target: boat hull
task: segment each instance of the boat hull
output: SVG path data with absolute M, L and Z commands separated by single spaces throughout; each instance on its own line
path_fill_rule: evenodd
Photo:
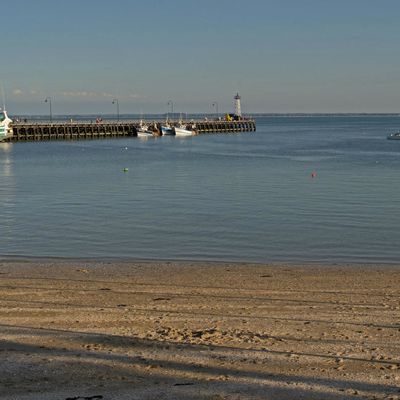
M 193 136 L 193 131 L 188 130 L 183 128 L 177 127 L 174 128 L 175 134 L 177 136 L 182 137 Z
M 392 140 L 400 140 L 400 132 L 395 132 L 397 133 L 390 134 L 387 138 L 387 139 Z
M 12 121 L 8 116 L 6 112 L 7 111 L 1 111 L 0 114 L 0 142 L 5 140 L 13 136 L 13 131 L 11 126 L 9 125 L 13 122 Z
M 153 132 L 148 130 L 145 128 L 139 128 L 137 131 L 137 136 L 140 137 L 153 137 Z
M 137 135 L 139 137 L 143 137 L 141 138 L 145 137 L 145 138 L 149 137 L 153 137 L 153 133 L 149 132 L 138 132 Z

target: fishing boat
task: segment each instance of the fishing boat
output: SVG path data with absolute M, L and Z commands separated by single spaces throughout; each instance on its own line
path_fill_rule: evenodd
M 168 135 L 172 135 L 174 134 L 174 130 L 173 127 L 172 127 L 168 124 L 161 126 L 161 132 L 163 136 Z
M 0 110 L 0 142 L 5 140 L 13 136 L 13 131 L 11 125 L 12 121 L 8 116 L 6 110 Z
M 176 136 L 181 137 L 193 136 L 194 135 L 194 131 L 187 129 L 187 126 L 182 124 L 178 124 L 180 125 L 174 127 L 174 131 Z
M 139 126 L 137 129 L 137 136 L 140 137 L 151 137 L 153 136 L 153 132 L 149 130 L 149 127 L 142 121 L 144 120 L 140 120 Z
M 392 140 L 400 140 L 400 130 L 399 132 L 393 133 L 388 136 L 387 139 Z

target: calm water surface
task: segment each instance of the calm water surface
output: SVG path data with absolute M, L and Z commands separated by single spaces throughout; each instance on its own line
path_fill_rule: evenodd
M 400 262 L 400 141 L 387 141 L 386 135 L 400 128 L 400 117 L 380 116 L 334 117 L 268 117 L 257 119 L 257 133 L 205 135 L 181 139 L 166 137 L 143 140 L 135 138 L 85 141 L 0 144 L 0 256 L 77 257 L 96 257 L 195 260 L 311 262 L 367 262 L 390 263 Z

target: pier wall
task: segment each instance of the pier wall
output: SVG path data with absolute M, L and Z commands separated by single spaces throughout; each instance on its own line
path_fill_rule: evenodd
M 68 123 L 59 122 L 51 123 L 13 123 L 13 136 L 6 140 L 11 142 L 24 141 L 64 140 L 78 140 L 91 139 L 132 137 L 137 136 L 137 129 L 140 123 L 139 121 L 131 121 L 129 122 L 117 122 L 83 123 L 84 122 Z M 203 121 L 197 121 L 183 122 L 189 126 L 195 123 L 195 130 L 197 134 L 225 133 L 244 132 L 251 132 L 256 130 L 256 125 L 254 120 L 231 121 Z M 161 122 L 155 122 L 151 124 L 155 136 L 159 136 L 160 132 Z M 172 121 L 171 125 L 176 125 Z

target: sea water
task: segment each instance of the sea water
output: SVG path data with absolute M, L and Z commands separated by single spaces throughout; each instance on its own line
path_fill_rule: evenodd
M 146 139 L 132 138 L 103 140 L 0 143 L 0 256 L 148 259 L 247 261 L 257 262 L 400 263 L 400 141 L 390 141 L 385 138 L 400 127 L 400 116 L 269 116 L 257 118 L 257 131 L 231 134 L 206 134 L 188 138 L 163 137 Z

